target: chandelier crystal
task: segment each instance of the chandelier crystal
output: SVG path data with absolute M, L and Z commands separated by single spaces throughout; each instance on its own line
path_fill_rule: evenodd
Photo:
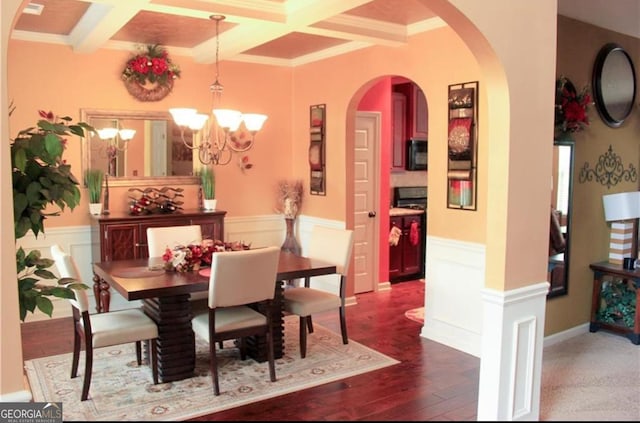
M 211 15 L 210 18 L 216 22 L 216 50 L 215 61 L 216 77 L 210 88 L 213 98 L 212 116 L 200 113 L 195 108 L 173 108 L 169 109 L 174 121 L 181 129 L 181 138 L 186 147 L 192 150 L 198 150 L 198 160 L 205 165 L 213 164 L 222 165 L 230 162 L 234 152 L 245 152 L 252 148 L 256 134 L 262 127 L 268 116 L 262 114 L 246 113 L 236 110 L 220 108 L 222 94 L 225 88 L 219 81 L 219 23 L 225 19 L 225 15 Z M 250 137 L 244 139 L 245 133 L 240 129 L 243 124 Z M 192 134 L 190 142 L 185 136 L 185 130 Z M 210 125 L 206 125 L 209 120 Z

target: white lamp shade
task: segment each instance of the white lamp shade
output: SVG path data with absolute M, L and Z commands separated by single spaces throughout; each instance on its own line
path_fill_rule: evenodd
M 242 113 L 236 110 L 226 109 L 214 109 L 213 113 L 215 116 L 219 126 L 226 130 L 232 131 L 236 131 L 239 127 L 242 121 Z
M 244 123 L 247 130 L 254 133 L 260 130 L 267 118 L 267 116 L 262 114 L 244 114 L 243 117 Z
M 640 218 L 640 191 L 634 191 L 632 192 L 627 192 L 605 195 L 603 197 L 604 212 L 606 221 L 619 221 Z
M 198 131 L 202 129 L 208 119 L 208 115 L 196 113 L 196 114 L 192 116 L 191 121 L 188 125 L 191 130 Z
M 98 131 L 97 129 L 98 135 L 101 139 L 110 139 L 115 137 L 118 133 L 118 129 L 113 127 L 109 127 L 107 128 L 98 129 Z
M 180 126 L 189 126 L 193 118 L 197 114 L 197 110 L 192 108 L 170 108 L 169 111 L 173 118 L 175 123 Z
M 137 130 L 131 129 L 121 129 L 119 132 L 120 138 L 125 141 L 131 140 L 135 135 L 136 131 Z

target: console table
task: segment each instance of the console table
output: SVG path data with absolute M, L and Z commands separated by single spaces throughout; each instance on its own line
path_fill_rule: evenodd
M 200 225 L 203 239 L 215 239 L 224 240 L 224 218 L 227 211 L 201 211 L 196 209 L 164 214 L 131 215 L 124 212 L 105 215 L 93 216 L 91 224 L 91 235 L 93 245 L 99 245 L 99 251 L 93 251 L 93 262 L 106 262 L 116 260 L 128 260 L 148 257 L 148 250 L 146 232 L 147 228 L 154 227 Z M 94 276 L 94 284 L 93 288 L 96 301 L 97 313 L 109 311 L 110 296 L 109 286 Z
M 594 280 L 592 298 L 590 332 L 595 332 L 601 328 L 625 335 L 634 345 L 640 345 L 640 314 L 638 309 L 640 304 L 640 269 L 630 270 L 624 269 L 622 265 L 606 262 L 592 263 L 590 266 L 594 273 Z M 631 281 L 635 288 L 635 295 L 636 303 L 633 328 L 599 321 L 597 316 L 601 301 L 602 284 L 605 278 L 618 279 L 625 281 Z

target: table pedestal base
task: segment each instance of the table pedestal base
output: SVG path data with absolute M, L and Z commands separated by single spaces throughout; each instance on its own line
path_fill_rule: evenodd
M 191 324 L 191 305 L 188 294 L 176 296 L 144 299 L 143 310 L 154 320 L 158 326 L 157 352 L 158 358 L 158 372 L 160 381 L 164 383 L 192 377 L 195 367 L 195 337 Z

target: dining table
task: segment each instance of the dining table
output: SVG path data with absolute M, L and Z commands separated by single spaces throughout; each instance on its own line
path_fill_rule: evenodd
M 193 305 L 189 298 L 192 293 L 208 290 L 209 279 L 204 272 L 197 271 L 179 272 L 164 270 L 162 257 L 146 258 L 97 262 L 93 263 L 94 283 L 94 291 L 98 292 L 102 301 L 112 287 L 128 301 L 141 300 L 144 312 L 158 324 L 157 355 L 159 380 L 164 383 L 192 377 L 194 373 L 196 357 L 195 336 L 191 324 L 194 308 L 207 305 Z M 334 264 L 281 250 L 274 288 L 274 298 L 271 302 L 275 358 L 282 358 L 284 354 L 284 314 L 283 297 L 286 281 L 336 273 L 337 269 Z M 255 336 L 246 339 L 247 354 L 258 362 L 263 362 L 267 360 L 266 336 Z M 259 311 L 265 311 L 266 303 L 258 303 L 253 306 Z

